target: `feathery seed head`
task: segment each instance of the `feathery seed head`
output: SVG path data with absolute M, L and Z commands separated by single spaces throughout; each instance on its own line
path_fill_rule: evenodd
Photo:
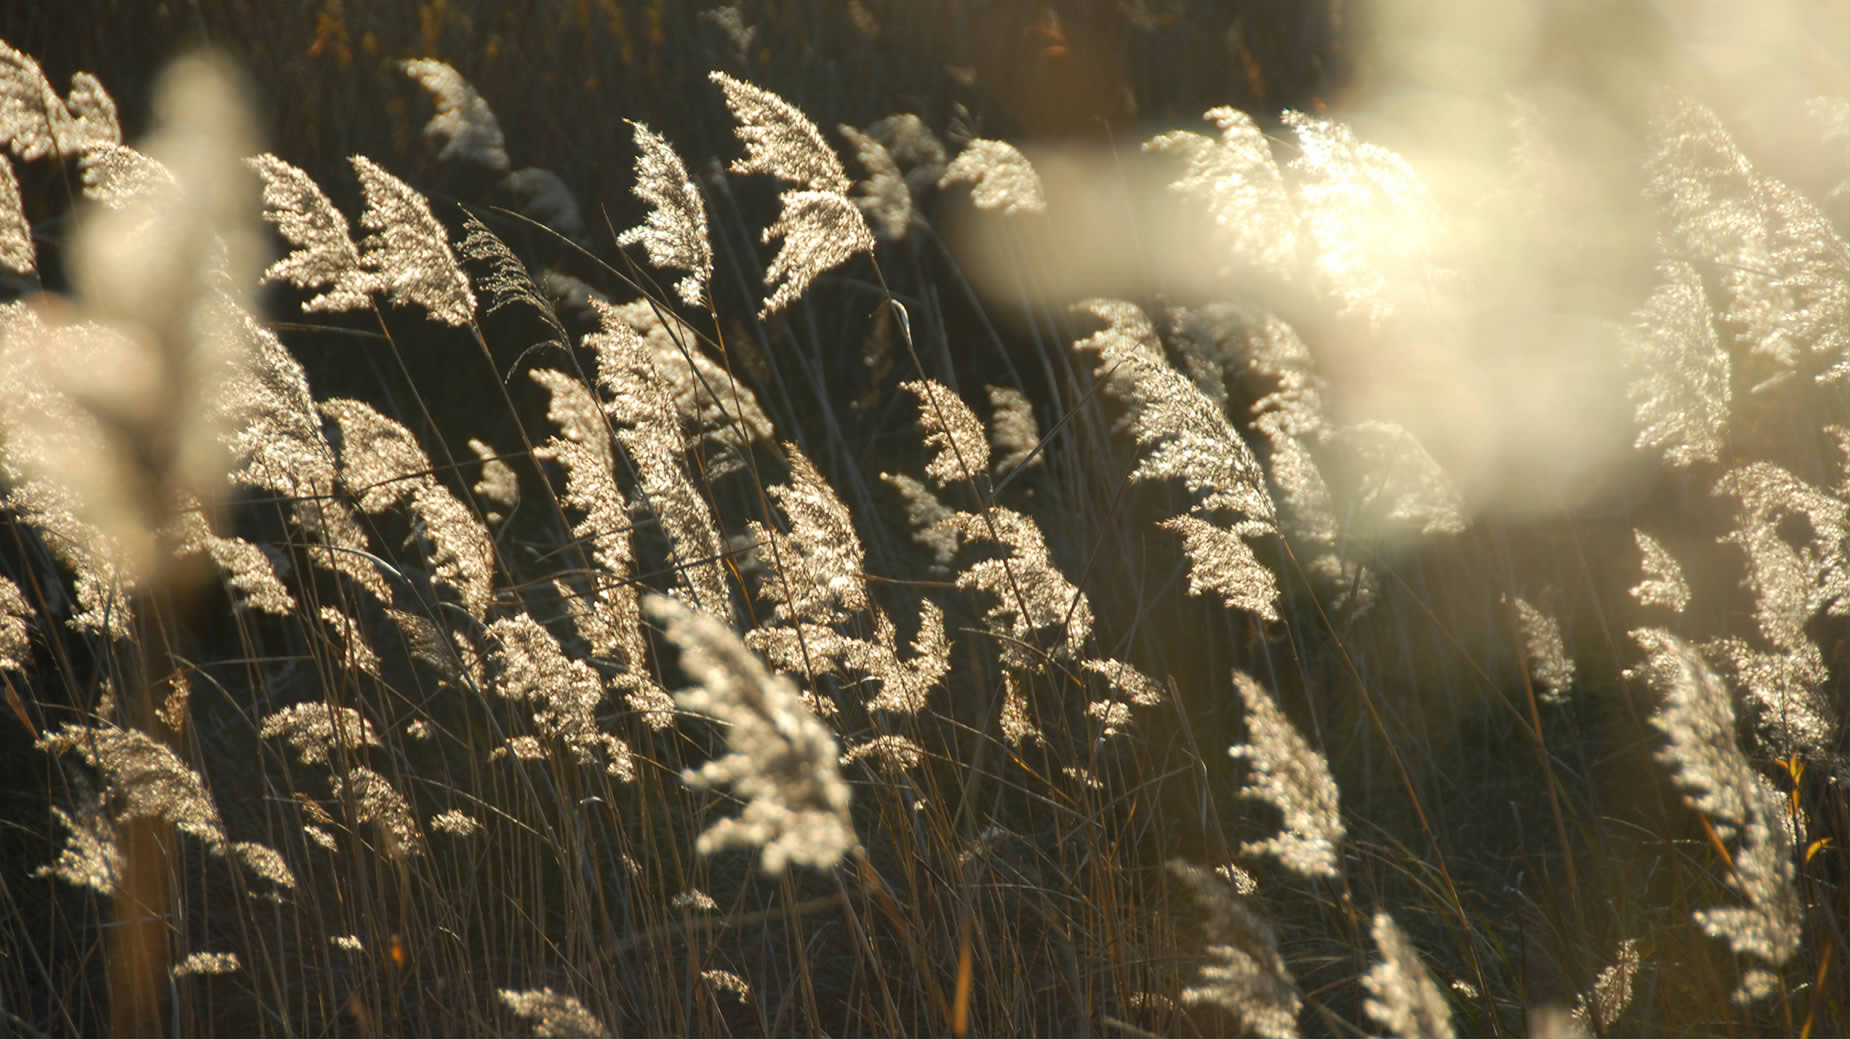
M 637 149 L 635 194 L 651 206 L 643 225 L 624 231 L 618 238 L 619 245 L 642 244 L 655 266 L 690 272 L 676 284 L 676 291 L 689 306 L 701 306 L 714 268 L 704 201 L 677 154 L 665 140 L 642 123 L 632 122 Z
M 438 59 L 410 59 L 401 63 L 402 70 L 429 91 L 436 106 L 436 112 L 424 128 L 425 135 L 443 141 L 439 157 L 443 162 L 458 158 L 485 166 L 497 172 L 504 172 L 510 167 L 502 131 L 490 106 L 455 68 Z
M 697 847 L 703 854 L 736 846 L 760 847 L 762 869 L 778 874 L 791 862 L 826 870 L 860 847 L 848 814 L 851 792 L 839 773 L 840 750 L 832 733 L 806 706 L 789 679 L 772 675 L 729 627 L 663 596 L 650 596 L 645 605 L 649 614 L 666 626 L 667 637 L 682 649 L 682 666 L 700 685 L 675 695 L 683 710 L 708 715 L 727 726 L 728 754 L 682 776 L 692 786 L 730 785 L 747 803 L 740 816 L 716 823 L 700 836 Z

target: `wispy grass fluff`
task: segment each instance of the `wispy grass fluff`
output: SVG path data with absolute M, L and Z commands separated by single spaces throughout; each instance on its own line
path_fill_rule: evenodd
M 710 80 L 720 86 L 736 124 L 735 133 L 747 147 L 747 154 L 730 165 L 734 173 L 767 175 L 792 182 L 807 191 L 844 194 L 853 186 L 839 160 L 818 129 L 801 111 L 770 91 L 717 71 L 710 73 Z
M 1769 463 L 1759 462 L 1726 472 L 1715 484 L 1715 493 L 1740 500 L 1735 529 L 1722 539 L 1739 547 L 1747 558 L 1747 583 L 1755 598 L 1754 615 L 1760 637 L 1757 644 L 1735 637 L 1723 638 L 1716 647 L 1729 663 L 1753 712 L 1763 748 L 1779 759 L 1799 754 L 1812 761 L 1843 763 L 1842 718 L 1835 718 L 1823 688 L 1828 676 L 1822 651 L 1807 630 L 1820 616 L 1850 617 L 1850 502 Z
M 725 726 L 728 754 L 682 774 L 685 782 L 699 787 L 729 786 L 747 802 L 738 817 L 718 821 L 701 834 L 696 847 L 704 854 L 739 846 L 760 848 L 760 865 L 767 873 L 780 873 L 791 863 L 825 870 L 861 847 L 848 814 L 851 792 L 839 773 L 839 747 L 829 730 L 804 704 L 795 687 L 785 678 L 774 676 L 729 628 L 672 600 L 654 595 L 644 604 L 649 614 L 664 625 L 667 638 L 682 649 L 681 666 L 699 685 L 675 694 L 684 711 L 712 718 Z
M 936 133 L 918 116 L 907 112 L 877 119 L 858 130 L 844 126 L 840 130 L 855 148 L 869 174 L 854 197 L 877 232 L 893 240 L 902 239 L 925 221 L 917 207 L 921 199 L 937 189 L 948 156 Z
M 1452 479 L 1413 432 L 1398 423 L 1369 420 L 1342 427 L 1333 434 L 1332 443 L 1343 452 L 1360 476 L 1356 492 L 1358 505 L 1384 533 L 1396 532 L 1404 539 L 1462 534 L 1469 524 L 1469 513 L 1463 497 Z
M 389 779 L 370 768 L 355 765 L 332 777 L 330 783 L 332 794 L 341 801 L 354 830 L 370 825 L 378 837 L 373 849 L 381 858 L 396 859 L 423 855 L 426 850 L 424 834 L 408 801 Z
M 767 174 L 796 184 L 780 194 L 781 215 L 764 233 L 763 241 L 784 240 L 765 275 L 765 283 L 775 288 L 760 312 L 761 317 L 782 309 L 804 294 L 815 277 L 861 252 L 872 252 L 875 243 L 860 209 L 845 195 L 852 185 L 840 162 L 819 131 L 801 112 L 773 93 L 715 71 L 709 77 L 721 87 L 736 122 L 736 132 L 747 147 L 747 155 L 731 164 L 733 172 Z
M 1564 703 L 1574 682 L 1577 668 L 1567 649 L 1559 621 L 1524 598 L 1516 597 L 1509 604 L 1523 662 L 1531 678 L 1538 688 L 1538 696 L 1542 701 L 1553 704 Z
M 773 440 L 775 429 L 753 390 L 701 350 L 701 339 L 694 329 L 647 298 L 616 305 L 593 305 L 604 320 L 621 322 L 639 337 L 652 360 L 657 380 L 672 400 L 686 436 L 694 447 L 718 443 L 739 452 L 754 442 Z
M 102 793 L 112 807 L 111 816 L 116 825 L 139 819 L 161 819 L 202 843 L 213 855 L 232 859 L 242 864 L 251 876 L 261 878 L 277 889 L 294 889 L 297 880 L 283 858 L 272 848 L 256 842 L 233 842 L 228 838 L 218 808 L 199 773 L 190 768 L 170 748 L 139 731 L 102 724 L 89 726 L 66 724 L 38 740 L 39 750 L 78 757 L 102 775 Z
M 0 464 L 5 490 L 0 500 L 10 512 L 34 528 L 57 559 L 73 573 L 76 609 L 66 621 L 75 629 L 127 637 L 134 619 L 128 597 L 146 575 L 134 562 L 151 551 L 129 503 L 111 491 L 124 460 L 117 453 L 97 453 L 95 445 L 109 441 L 97 418 L 59 389 L 47 344 L 54 344 L 65 359 L 93 363 L 102 358 L 120 358 L 133 348 L 128 340 L 104 326 L 89 321 L 49 330 L 30 305 L 16 303 L 0 306 L 0 359 L 9 374 L 9 392 L 0 397 L 0 423 L 5 427 L 7 451 Z M 117 530 L 132 540 L 128 547 L 118 541 Z
M 785 445 L 790 457 L 791 477 L 787 483 L 771 488 L 769 494 L 786 515 L 789 525 L 788 533 L 756 523 L 750 529 L 772 569 L 763 585 L 763 595 L 774 603 L 775 616 L 786 623 L 805 622 L 824 625 L 842 622 L 871 608 L 863 572 L 865 552 L 849 511 L 808 458 L 794 445 Z
M 683 455 L 686 446 L 670 381 L 664 379 L 653 352 L 620 312 L 606 304 L 595 305 L 602 329 L 584 339 L 584 345 L 595 351 L 599 384 L 606 392 L 605 409 L 615 429 L 615 435 L 636 467 L 642 504 L 660 520 L 673 549 L 683 595 L 698 608 L 729 622 L 733 616 L 732 590 L 723 563 L 725 549 L 706 499 L 691 478 Z
M 1661 607 L 1673 613 L 1681 613 L 1689 605 L 1691 590 L 1679 564 L 1663 545 L 1655 538 L 1643 531 L 1634 529 L 1634 538 L 1642 556 L 1642 566 L 1645 580 L 1630 589 L 1630 593 L 1641 605 Z
M 33 877 L 55 877 L 74 886 L 87 888 L 103 895 L 114 895 L 123 872 L 123 858 L 116 840 L 116 826 L 93 787 L 87 783 L 79 783 L 77 803 L 70 810 L 55 805 L 51 809 L 51 816 L 65 831 L 65 841 L 55 860 L 35 870 Z
M 586 1039 L 614 1034 L 576 998 L 556 992 L 549 988 L 524 990 L 500 989 L 499 997 L 508 1010 L 518 1017 L 530 1023 L 536 1036 L 561 1039 L 582 1037 Z
M 1206 204 L 1217 234 L 1230 244 L 1236 257 L 1283 274 L 1293 273 L 1298 251 L 1298 217 L 1264 133 L 1247 113 L 1222 106 L 1208 111 L 1203 116 L 1222 131 L 1218 139 L 1183 130 L 1160 135 L 1145 144 L 1145 150 L 1171 156 L 1185 163 L 1184 173 L 1170 188 Z
M 675 290 L 689 306 L 701 306 L 714 267 L 708 234 L 705 204 L 697 186 L 691 180 L 678 155 L 666 141 L 643 124 L 632 122 L 637 150 L 635 194 L 650 206 L 643 225 L 625 231 L 617 238 L 620 245 L 642 244 L 655 266 L 686 271 L 688 275 L 676 283 Z
M 476 292 L 485 299 L 485 313 L 492 315 L 506 308 L 516 306 L 545 322 L 554 342 L 563 347 L 570 339 L 551 303 L 544 298 L 523 261 L 473 213 L 465 210 L 461 239 L 457 247 L 458 254 L 480 271 L 472 276 L 472 284 Z
M 1182 1000 L 1189 1004 L 1213 1003 L 1238 1016 L 1247 1030 L 1260 1036 L 1297 1037 L 1297 1019 L 1303 1003 L 1281 951 L 1275 927 L 1249 901 L 1213 872 L 1173 860 L 1168 867 L 1190 890 L 1205 915 L 1204 928 L 1210 942 L 1207 951 L 1213 960 L 1200 968 L 1200 984 L 1183 989 Z
M 1337 495 L 1318 458 L 1333 442 L 1335 429 L 1327 414 L 1325 382 L 1307 345 L 1290 325 L 1275 315 L 1267 315 L 1259 329 L 1247 338 L 1255 372 L 1277 380 L 1277 387 L 1253 404 L 1253 429 L 1270 444 L 1267 472 L 1280 510 L 1280 527 L 1300 565 L 1322 584 L 1333 606 L 1357 616 L 1379 597 L 1379 577 L 1355 556 L 1347 517 L 1338 517 Z M 1175 321 L 1178 342 L 1185 345 L 1202 340 L 1217 341 L 1228 334 L 1219 327 L 1225 314 L 1204 306 L 1187 313 L 1183 320 Z M 1213 387 L 1225 386 L 1217 364 L 1208 383 Z
M 0 140 L 22 160 L 35 160 L 53 156 L 73 156 L 100 145 L 121 143 L 122 137 L 113 100 L 94 76 L 82 71 L 74 74 L 69 98 L 60 98 L 35 60 L 0 41 Z
M 1404 157 L 1379 146 L 1360 141 L 1347 125 L 1297 112 L 1285 112 L 1282 118 L 1297 140 L 1298 153 L 1288 165 L 1298 175 L 1294 192 L 1309 238 L 1315 247 L 1313 264 L 1321 288 L 1337 301 L 1342 311 L 1379 322 L 1407 309 L 1418 310 L 1420 301 L 1444 275 L 1433 266 L 1434 245 L 1445 233 L 1446 219 L 1425 182 Z
M 1786 183 L 1761 173 L 1740 149 L 1713 111 L 1687 98 L 1662 100 L 1655 115 L 1658 146 L 1648 167 L 1648 195 L 1659 204 L 1675 251 L 1714 264 L 1723 290 L 1722 313 L 1729 325 L 1742 333 L 1747 348 L 1745 382 L 1757 394 L 1794 376 L 1840 381 L 1850 369 L 1850 248 L 1819 208 Z
M 240 157 L 255 136 L 235 73 L 223 61 L 200 55 L 179 63 L 162 75 L 154 95 L 156 130 L 145 143 L 147 156 L 115 144 L 98 144 L 84 152 L 132 155 L 158 177 L 100 192 L 105 202 L 81 209 L 69 243 L 68 272 L 81 309 L 74 319 L 48 324 L 17 304 L 0 317 L 0 345 L 15 380 L 0 418 L 0 435 L 12 442 L 5 463 L 14 494 L 36 499 L 35 510 L 63 511 L 95 535 L 88 538 L 68 522 L 64 551 L 90 555 L 90 567 L 108 559 L 128 581 L 165 574 L 167 561 L 156 554 L 152 536 L 181 494 L 218 501 L 224 464 L 215 387 L 238 358 L 236 341 L 216 333 L 233 315 L 255 269 L 256 242 Z M 89 580 L 106 586 L 118 576 L 92 572 Z
M 1284 828 L 1278 834 L 1263 841 L 1246 843 L 1243 851 L 1275 855 L 1285 866 L 1303 875 L 1334 877 L 1339 874 L 1338 852 L 1345 830 L 1339 811 L 1339 792 L 1326 759 L 1306 743 L 1263 687 L 1247 675 L 1236 673 L 1233 681 L 1245 705 L 1249 742 L 1229 749 L 1229 755 L 1251 762 L 1253 783 L 1242 790 L 1240 796 L 1268 801 L 1284 813 Z
M 364 191 L 365 205 L 360 224 L 371 233 L 355 244 L 345 219 L 307 175 L 270 154 L 250 160 L 264 180 L 264 214 L 295 248 L 267 270 L 264 277 L 309 289 L 326 286 L 328 290 L 304 302 L 304 311 L 342 311 L 369 307 L 374 293 L 384 294 L 393 304 L 419 307 L 436 320 L 455 327 L 467 326 L 475 319 L 476 301 L 468 281 L 449 245 L 447 234 L 422 195 L 363 155 L 349 159 Z
M 1456 1035 L 1449 1007 L 1411 944 L 1390 915 L 1382 911 L 1375 915 L 1371 928 L 1371 935 L 1382 957 L 1361 980 L 1369 996 L 1364 1007 L 1369 1016 L 1389 1034 L 1407 1039 L 1422 1037 L 1449 1039 Z
M 29 633 L 33 612 L 17 584 L 9 578 L 0 577 L 0 671 L 25 672 L 32 656 Z
M 634 170 L 642 214 L 619 242 L 663 277 L 621 305 L 559 268 L 622 282 L 560 175 L 515 166 L 486 101 L 439 61 L 400 66 L 437 97 L 428 131 L 464 211 L 436 204 L 403 156 L 355 161 L 365 208 L 343 213 L 298 169 L 222 139 L 191 153 L 182 120 L 129 148 L 95 79 L 54 90 L 28 58 L 0 49 L 0 446 L 0 735 L 31 736 L 0 915 L 0 1004 L 23 1032 L 81 1031 L 123 1003 L 117 937 L 145 929 L 161 960 L 140 974 L 171 1029 L 192 1032 L 1143 1034 L 1447 1033 L 1514 1032 L 1551 997 L 1562 1029 L 1842 1033 L 1842 960 L 1832 948 L 1844 767 L 1842 626 L 1850 613 L 1850 438 L 1837 405 L 1850 363 L 1842 216 L 1771 179 L 1700 105 L 1661 105 L 1643 173 L 1649 207 L 1588 182 L 1619 168 L 1527 136 L 1495 199 L 1452 191 L 1453 165 L 1401 160 L 1335 123 L 1293 113 L 1278 140 L 1229 108 L 1084 176 L 1073 151 L 1037 172 L 1011 144 L 970 136 L 982 110 L 950 118 L 956 161 L 917 115 L 824 137 L 794 105 L 736 78 L 714 79 L 744 143 L 732 174 L 689 172 L 667 141 L 716 139 L 688 124 L 577 126 L 572 169 Z M 1547 472 L 1473 454 L 1445 392 L 1509 376 L 1498 343 L 1560 358 L 1559 317 L 1589 331 L 1561 397 L 1516 376 L 1486 410 L 1533 412 L 1535 441 L 1609 411 L 1600 464 L 1637 489 L 1562 505 Z M 428 381 L 461 328 L 502 377 L 457 472 L 395 407 L 421 397 L 448 440 L 473 411 L 469 386 Z M 732 313 L 727 268 L 754 248 L 728 184 L 768 174 L 781 194 L 762 299 Z M 1069 302 L 1053 255 L 1023 252 L 1050 227 L 1134 266 L 1117 291 L 1161 303 Z M 1001 279 L 1036 289 L 1028 306 L 999 302 L 928 200 L 1001 235 Z M 1683 802 L 1602 780 L 1656 749 Z M 1777 157 L 1804 186 L 1841 182 L 1850 165 L 1832 148 Z M 727 66 L 793 84 L 780 30 Z M 405 361 L 410 384 L 364 385 L 382 332 Z M 259 275 L 254 224 L 257 183 L 284 256 Z M 291 348 L 337 363 L 342 392 L 318 399 Z M 267 320 L 244 302 L 264 278 L 306 310 Z M 573 236 L 496 235 L 495 205 Z M 1773 124 L 1796 135 L 1850 110 L 1829 100 Z M 900 299 L 924 368 L 895 374 Z M 1150 871 L 1150 850 L 1181 847 L 1219 865 Z M 1642 629 L 1623 680 L 1603 624 Z M 686 56 L 671 14 L 644 64 Z M 835 265 L 873 246 L 885 248 L 878 280 Z M 1510 723 L 1531 688 L 1547 702 L 1538 731 Z M 1630 692 L 1659 701 L 1656 713 L 1589 709 Z M 317 42 L 336 49 L 345 6 L 327 5 Z M 1131 200 L 1091 226 L 1080 211 L 1104 196 Z M 426 101 L 401 77 L 415 139 Z M 1502 495 L 1537 479 L 1512 523 Z M 708 18 L 749 34 L 737 4 Z M 1485 826 L 1478 794 L 1510 807 Z
M 235 952 L 214 952 L 196 951 L 188 955 L 170 968 L 170 976 L 176 980 L 187 976 L 204 975 L 219 975 L 235 973 L 242 970 L 242 962 Z
M 494 553 L 488 532 L 474 512 L 436 479 L 429 461 L 413 435 L 404 427 L 360 401 L 337 399 L 322 403 L 321 412 L 338 424 L 341 434 L 341 482 L 369 515 L 404 506 L 416 522 L 417 536 L 429 546 L 429 559 L 437 584 L 452 591 L 471 617 L 484 621 L 492 596 Z
M 254 271 L 255 244 L 239 157 L 254 136 L 234 72 L 218 60 L 199 55 L 165 72 L 155 91 L 156 130 L 146 142 L 151 158 L 112 142 L 89 141 L 84 156 L 109 149 L 160 173 L 152 182 L 103 193 L 108 201 L 81 209 L 69 242 L 68 272 L 77 293 L 77 309 L 47 323 L 50 311 L 20 302 L 0 308 L 0 360 L 8 375 L 8 391 L 0 402 L 1 477 L 6 507 L 40 527 L 50 547 L 76 575 L 81 608 L 69 621 L 76 629 L 126 635 L 133 621 L 128 594 L 161 583 L 173 569 L 154 537 L 178 501 L 188 496 L 214 503 L 222 496 L 224 467 L 217 385 L 241 361 L 241 342 L 223 332 L 242 317 L 237 301 Z M 75 132 L 61 101 L 21 87 L 37 73 L 0 52 L 2 118 L 13 120 L 14 148 L 28 154 L 26 137 L 57 155 Z M 85 92 L 96 105 L 107 101 L 97 90 Z
M 1088 703 L 1087 715 L 1099 721 L 1103 737 L 1111 738 L 1131 726 L 1131 707 L 1154 707 L 1165 702 L 1164 690 L 1156 681 L 1121 660 L 1088 660 L 1081 666 L 1107 680 L 1110 691 L 1109 695 Z
M 1659 265 L 1663 282 L 1640 311 L 1626 340 L 1627 360 L 1635 376 L 1628 387 L 1639 425 L 1636 447 L 1661 449 L 1670 464 L 1680 466 L 1715 460 L 1724 443 L 1732 402 L 1731 363 L 1712 323 L 1709 301 L 1700 274 L 1687 262 L 1672 260 Z
M 256 544 L 243 538 L 220 536 L 212 531 L 207 523 L 204 506 L 195 499 L 182 503 L 182 510 L 167 531 L 174 541 L 176 557 L 204 554 L 216 565 L 226 586 L 234 593 L 236 604 L 243 608 L 279 617 L 291 616 L 297 608 L 297 601 L 277 574 L 271 558 Z
M 159 200 L 171 202 L 180 188 L 179 178 L 162 160 L 126 145 L 99 144 L 85 150 L 78 159 L 84 197 L 96 203 L 105 210 L 127 210 L 139 203 L 147 203 Z
M 582 210 L 576 196 L 562 178 L 550 170 L 530 167 L 513 171 L 501 180 L 501 189 L 511 196 L 520 213 L 568 240 L 577 240 L 583 237 L 584 229 Z
M 945 169 L 939 181 L 940 188 L 963 182 L 971 185 L 971 200 L 979 209 L 1000 210 L 1006 213 L 1044 213 L 1047 208 L 1046 196 L 1040 177 L 1027 158 L 1014 146 L 1003 140 L 973 138 Z
M 601 729 L 596 715 L 603 696 L 603 683 L 588 662 L 567 657 L 554 637 L 527 614 L 495 620 L 489 627 L 490 661 L 494 668 L 493 691 L 504 700 L 529 706 L 533 732 L 542 741 L 541 748 L 549 751 L 552 744 L 562 745 L 580 764 L 602 762 L 607 773 L 625 782 L 634 778 L 635 768 L 628 745 L 620 738 Z M 516 757 L 528 756 L 516 750 Z
M 900 387 L 918 397 L 921 425 L 925 431 L 924 444 L 935 451 L 926 468 L 926 472 L 941 489 L 961 481 L 972 480 L 989 469 L 990 446 L 981 424 L 963 401 L 947 387 L 933 379 L 901 382 Z
M 381 659 L 365 629 L 354 616 L 333 605 L 322 605 L 317 612 L 334 652 L 334 659 L 340 662 L 344 669 L 356 674 L 362 674 L 377 680 L 383 680 Z
M 857 159 L 869 175 L 859 183 L 854 199 L 875 232 L 883 239 L 898 239 L 906 234 L 913 220 L 912 193 L 896 162 L 879 139 L 852 126 L 842 125 L 836 129 L 854 149 Z
M 998 505 L 979 513 L 955 513 L 941 521 L 942 528 L 955 532 L 964 542 L 992 543 L 1007 550 L 1005 557 L 979 560 L 963 569 L 955 578 L 959 588 L 981 592 L 993 601 L 984 614 L 991 631 L 1001 636 L 1000 659 L 1009 666 L 1039 671 L 1045 662 L 1033 649 L 1040 644 L 1037 633 L 1049 629 L 1059 632 L 1053 648 L 1069 657 L 1079 657 L 1091 634 L 1094 617 L 1088 597 L 1064 576 L 1049 556 L 1041 528 L 1029 517 Z
M 259 733 L 260 739 L 283 738 L 295 749 L 302 764 L 327 764 L 331 753 L 338 755 L 359 750 L 362 746 L 379 746 L 380 742 L 370 722 L 356 710 L 323 702 L 308 702 L 292 705 L 264 717 Z
M 364 191 L 366 206 L 360 222 L 371 234 L 358 243 L 361 267 L 372 276 L 372 287 L 395 304 L 420 307 L 441 323 L 461 328 L 474 320 L 476 302 L 468 280 L 450 248 L 445 228 L 434 218 L 426 198 L 364 156 L 352 156 L 351 163 Z
M 535 450 L 538 457 L 559 463 L 567 476 L 558 500 L 581 517 L 571 528 L 574 536 L 584 539 L 595 567 L 590 594 L 583 596 L 562 581 L 557 585 L 579 632 L 596 653 L 613 661 L 620 670 L 614 681 L 654 729 L 672 725 L 672 702 L 651 675 L 638 595 L 632 583 L 636 563 L 629 516 L 621 488 L 616 481 L 614 447 L 602 409 L 591 390 L 575 378 L 551 369 L 536 369 L 529 375 L 552 394 L 548 417 L 560 431 Z
M 788 532 L 752 523 L 751 529 L 767 571 L 760 593 L 774 604 L 775 623 L 759 625 L 746 639 L 778 668 L 795 673 L 852 672 L 878 691 L 869 697 L 868 707 L 916 714 L 949 668 L 949 649 L 940 608 L 925 601 L 911 659 L 900 657 L 897 630 L 885 611 L 868 596 L 863 570 L 865 553 L 848 510 L 806 456 L 793 445 L 785 445 L 791 464 L 791 480 L 769 491 L 789 520 Z M 853 629 L 865 619 L 873 624 L 872 638 L 864 637 Z M 819 714 L 833 713 L 833 703 L 812 701 Z
M 218 333 L 244 345 L 244 361 L 233 368 L 217 399 L 223 411 L 231 456 L 231 481 L 234 485 L 275 494 L 288 504 L 289 519 L 304 536 L 306 552 L 317 565 L 346 576 L 381 605 L 393 602 L 393 593 L 371 550 L 369 539 L 353 509 L 338 495 L 340 474 L 336 453 L 323 430 L 321 416 L 301 365 L 289 354 L 275 334 L 244 312 L 219 326 Z
M 1735 715 L 1731 693 L 1695 649 L 1664 631 L 1648 629 L 1631 633 L 1647 654 L 1646 664 L 1634 672 L 1665 700 L 1651 722 L 1669 738 L 1658 759 L 1671 768 L 1689 806 L 1703 814 L 1730 851 L 1728 886 L 1741 895 L 1746 904 L 1696 910 L 1695 919 L 1711 937 L 1725 938 L 1736 953 L 1760 962 L 1745 968 L 1733 999 L 1743 1004 L 1772 995 L 1778 988 L 1777 970 L 1799 950 L 1802 922 L 1801 905 L 1796 888 L 1792 837 L 1779 791 L 1752 768 L 1734 738 Z
M 23 210 L 18 181 L 11 163 L 4 155 L 0 155 L 0 264 L 21 275 L 36 275 L 37 257 L 30 224 Z
M 294 248 L 264 271 L 264 280 L 284 282 L 302 289 L 326 289 L 302 303 L 303 312 L 338 312 L 367 308 L 371 303 L 372 285 L 350 233 L 346 219 L 306 173 L 273 155 L 263 154 L 248 160 L 264 182 L 263 215 Z
M 1627 937 L 1619 943 L 1611 963 L 1600 971 L 1592 991 L 1577 998 L 1571 1016 L 1591 1035 L 1597 1027 L 1599 1034 L 1609 1034 L 1631 1002 L 1634 992 L 1634 981 L 1641 964 L 1639 941 Z
M 995 450 L 991 473 L 998 478 L 1003 478 L 1022 468 L 1040 464 L 1041 435 L 1031 402 L 1016 388 L 1004 386 L 988 386 L 985 390 L 992 408 L 988 440 Z
M 1166 520 L 1162 525 L 1180 534 L 1190 561 L 1190 593 L 1216 592 L 1227 605 L 1276 621 L 1277 581 L 1242 540 L 1276 533 L 1274 508 L 1261 467 L 1242 437 L 1216 405 L 1163 357 L 1155 330 L 1139 308 L 1123 302 L 1094 300 L 1078 308 L 1106 322 L 1107 328 L 1075 344 L 1075 349 L 1099 353 L 1097 375 L 1109 393 L 1126 404 L 1130 431 L 1145 454 L 1130 479 L 1181 479 L 1194 499 L 1189 513 Z M 1217 517 L 1223 511 L 1237 515 L 1232 521 Z
M 479 164 L 497 172 L 506 172 L 510 165 L 502 131 L 492 109 L 456 69 L 444 62 L 429 58 L 403 61 L 402 70 L 429 91 L 436 106 L 436 113 L 425 126 L 424 135 L 443 141 L 439 159 L 445 161 L 458 158 Z
M 960 588 L 980 591 L 996 600 L 984 615 L 992 631 L 1003 637 L 1002 659 L 1011 666 L 1038 670 L 1043 664 L 1032 651 L 1039 630 L 1059 628 L 1063 654 L 1076 658 L 1092 632 L 1093 615 L 1087 596 L 1062 575 L 1049 556 L 1041 530 L 1029 516 L 996 505 L 979 512 L 952 512 L 908 477 L 888 476 L 888 480 L 914 500 L 911 510 L 920 521 L 929 516 L 935 529 L 924 537 L 939 546 L 941 557 L 948 561 L 958 543 L 990 543 L 1007 550 L 1008 556 L 980 560 L 964 568 L 955 578 Z M 975 479 L 989 470 L 990 446 L 980 422 L 956 393 L 932 379 L 904 382 L 900 386 L 918 398 L 925 445 L 934 451 L 925 471 L 940 488 Z M 939 544 L 935 538 L 948 534 L 953 541 Z

